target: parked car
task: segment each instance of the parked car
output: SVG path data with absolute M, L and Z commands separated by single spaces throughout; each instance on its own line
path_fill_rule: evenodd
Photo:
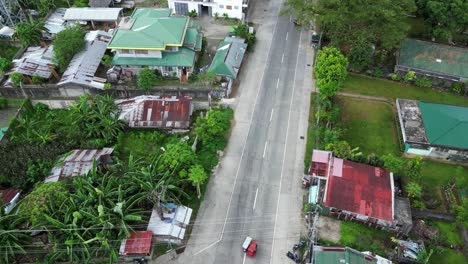
M 256 255 L 257 247 L 257 243 L 255 239 L 254 241 L 251 237 L 247 236 L 242 245 L 243 251 L 246 252 L 247 256 L 255 257 L 254 256 Z

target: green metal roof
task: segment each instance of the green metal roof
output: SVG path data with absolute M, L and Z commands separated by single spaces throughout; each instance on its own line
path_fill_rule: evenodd
M 377 263 L 377 259 L 366 258 L 364 254 L 360 252 L 350 248 L 346 248 L 342 250 L 315 250 L 322 247 L 314 247 L 314 254 L 313 252 L 314 263 L 319 264 L 338 264 L 342 263 L 351 264 L 364 264 Z
M 468 149 L 468 107 L 463 107 L 451 105 L 438 104 L 419 102 L 418 105 L 421 113 L 426 135 L 430 144 Z
M 113 57 L 112 65 L 123 65 L 146 66 L 161 66 L 184 67 L 193 67 L 194 65 L 196 52 L 188 48 L 183 47 L 177 52 L 162 52 L 162 58 L 126 57 L 121 57 L 117 55 Z
M 447 75 L 464 78 L 468 78 L 468 49 L 445 45 L 429 42 L 411 39 L 406 39 L 402 41 L 400 51 L 399 60 L 398 64 L 404 66 L 410 67 Z
M 184 46 L 190 47 L 191 48 L 197 51 L 200 51 L 202 47 L 202 39 L 203 35 L 198 30 L 193 28 L 189 28 L 186 32 L 185 38 L 184 41 Z
M 240 42 L 233 42 L 224 40 L 220 42 L 216 53 L 210 66 L 208 70 L 214 72 L 216 75 L 230 77 L 228 78 L 235 79 L 237 76 L 238 70 L 242 62 L 243 57 L 247 46 L 247 44 Z
M 0 141 L 2 139 L 4 135 L 8 128 L 6 127 L 4 128 L 0 128 Z
M 186 17 L 170 17 L 170 9 L 154 9 L 138 8 L 132 15 L 131 19 L 135 19 L 129 30 L 120 28 L 116 30 L 111 41 L 108 46 L 109 49 L 147 49 L 164 50 L 167 45 L 172 46 L 180 46 L 183 44 L 186 30 L 190 19 Z

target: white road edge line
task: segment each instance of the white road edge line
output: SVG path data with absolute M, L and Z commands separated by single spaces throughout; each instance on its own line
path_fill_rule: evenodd
M 273 110 L 272 108 L 270 117 L 269 122 L 271 122 L 273 117 L 274 109 Z
M 256 190 L 254 202 L 253 206 L 253 210 L 255 210 L 256 203 L 258 194 L 258 189 L 259 191 L 258 187 Z
M 286 38 L 286 42 L 288 39 L 288 33 L 290 32 L 287 32 Z
M 282 54 L 281 63 L 283 63 L 284 59 L 284 53 Z
M 263 155 L 262 157 L 265 158 L 266 151 L 267 149 L 268 141 L 266 141 L 265 144 L 264 148 Z
M 202 252 L 210 248 L 219 242 L 220 242 L 220 239 L 218 239 L 218 240 L 214 242 L 208 246 L 193 254 L 195 255 L 193 256 L 197 255 Z
M 244 253 L 243 262 L 242 263 L 244 264 L 246 259 L 246 253 Z
M 247 135 L 244 142 L 242 152 L 236 173 L 235 179 L 228 206 L 222 231 L 219 239 L 216 243 L 222 240 L 224 233 L 232 201 L 236 184 L 238 177 L 241 165 L 245 151 L 246 145 L 251 128 L 256 105 L 257 105 L 258 100 L 260 91 L 262 87 L 262 84 L 265 72 L 266 72 L 267 67 L 266 64 L 260 80 L 260 87 L 257 92 L 254 105 L 253 106 L 253 110 L 250 119 L 249 129 L 248 130 Z M 275 25 L 273 30 L 272 39 L 273 39 L 277 26 L 279 18 L 279 10 L 276 16 L 276 20 Z M 270 57 L 271 49 L 273 41 L 270 41 L 267 55 L 269 59 Z M 281 3 L 282 4 L 283 0 Z
M 289 105 L 287 128 L 287 134 L 286 132 L 285 142 L 286 142 L 283 154 L 283 158 L 279 185 L 278 198 L 276 211 L 275 218 L 275 222 L 273 232 L 273 238 L 270 259 L 270 264 L 272 263 L 273 259 L 273 251 L 275 243 L 276 227 L 277 226 L 278 212 L 279 208 L 281 191 L 284 168 L 286 153 L 287 143 L 289 132 L 290 121 L 291 115 L 291 107 L 293 102 L 295 89 L 297 70 L 297 69 L 299 58 L 300 49 L 301 45 L 302 31 L 300 33 L 299 46 L 297 55 L 296 62 L 294 77 L 292 94 L 291 99 Z
M 278 77 L 277 82 L 276 89 L 278 89 L 279 85 L 279 83 L 280 79 Z

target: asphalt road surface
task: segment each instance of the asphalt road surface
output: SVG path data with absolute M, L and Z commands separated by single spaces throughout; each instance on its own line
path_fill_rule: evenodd
M 254 6 L 249 14 L 258 25 L 256 51 L 250 55 L 247 62 L 243 67 L 241 75 L 240 89 L 235 107 L 235 122 L 226 152 L 216 172 L 211 178 L 193 230 L 185 252 L 171 262 L 180 263 L 288 263 L 285 253 L 297 242 L 303 228 L 301 211 L 302 203 L 302 191 L 300 187 L 300 181 L 304 167 L 303 161 L 311 85 L 307 81 L 307 72 L 311 70 L 307 48 L 308 34 L 292 24 L 291 17 L 278 16 L 281 0 L 251 2 Z M 246 257 L 241 248 L 242 243 L 247 235 L 257 240 L 259 247 L 255 258 Z M 264 4 L 266 8 L 259 8 L 259 4 Z

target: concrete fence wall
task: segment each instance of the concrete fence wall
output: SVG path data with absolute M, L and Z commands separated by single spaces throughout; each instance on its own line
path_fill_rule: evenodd
M 78 86 L 66 86 L 60 87 L 56 85 L 23 85 L 23 88 L 0 87 L 0 96 L 14 98 L 24 98 L 26 96 L 32 99 L 75 99 L 84 94 L 101 95 L 109 95 L 115 98 L 128 98 L 146 94 L 151 95 L 174 96 L 189 96 L 194 99 L 203 100 L 208 100 L 209 97 L 216 98 L 222 98 L 227 97 L 227 91 L 224 89 L 218 89 L 207 87 L 162 87 L 156 87 L 148 91 L 122 86 L 117 86 L 110 89 L 102 90 Z

